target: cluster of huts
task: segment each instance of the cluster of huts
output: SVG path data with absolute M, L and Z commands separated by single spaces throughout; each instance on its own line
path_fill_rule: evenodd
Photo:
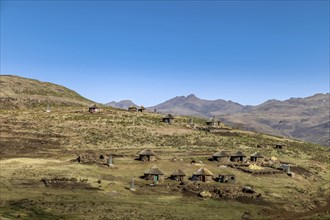
M 215 181 L 225 183 L 234 183 L 236 182 L 235 175 L 231 174 L 221 174 L 216 178 L 214 178 L 214 174 L 211 171 L 204 167 L 201 168 L 200 168 L 195 172 L 194 172 L 190 178 L 187 178 L 187 176 L 185 172 L 179 169 L 170 174 L 169 179 L 177 181 L 184 181 L 188 179 L 192 181 L 196 181 L 207 182 L 215 180 Z M 147 180 L 151 180 L 156 183 L 165 179 L 165 173 L 155 165 L 148 170 L 144 172 L 143 179 Z
M 256 164 L 264 162 L 265 157 L 258 152 L 254 153 L 247 157 L 243 152 L 239 151 L 232 153 L 225 151 L 220 151 L 214 154 L 213 153 L 211 160 L 219 162 L 225 164 L 234 163 L 232 164 L 239 163 L 247 163 L 248 161 Z M 221 174 L 215 178 L 212 172 L 205 167 L 199 169 L 194 173 L 192 175 L 188 180 L 195 181 L 200 181 L 205 182 L 214 180 L 218 182 L 231 183 L 236 182 L 235 175 L 231 174 Z M 150 170 L 145 171 L 143 178 L 147 180 L 152 180 L 156 182 L 163 180 L 165 175 L 163 171 L 161 171 L 158 167 L 154 166 L 149 169 Z M 150 161 L 156 161 L 156 155 L 153 151 L 149 149 L 145 149 L 139 153 L 138 160 L 145 161 L 145 162 Z M 178 181 L 182 181 L 186 179 L 186 174 L 181 170 L 176 170 L 171 174 L 169 178 Z
M 192 175 L 189 179 L 189 180 L 194 181 L 203 181 L 201 182 L 213 181 L 214 176 L 212 172 L 206 168 L 202 167 L 192 174 Z M 143 178 L 146 180 L 151 180 L 155 182 L 159 181 L 164 180 L 165 177 L 165 173 L 157 167 L 153 166 L 148 170 L 144 172 Z M 156 154 L 150 149 L 145 149 L 139 153 L 138 159 L 142 161 L 155 161 L 156 159 Z M 219 182 L 230 183 L 234 183 L 235 181 L 235 176 L 232 174 L 222 174 L 215 178 L 215 180 Z M 178 181 L 182 181 L 186 180 L 187 176 L 186 176 L 185 172 L 179 169 L 175 171 L 170 175 L 169 179 L 175 180 Z
M 224 151 L 220 151 L 212 155 L 212 160 L 217 161 L 222 163 L 239 162 L 247 162 L 248 160 L 247 156 L 242 152 L 240 151 L 235 152 L 237 153 L 232 153 L 234 154 Z M 262 163 L 263 162 L 265 157 L 261 154 L 257 152 L 249 156 L 250 162 L 258 163 Z
M 130 106 L 129 108 L 128 106 L 128 111 L 131 112 L 145 112 L 146 110 L 147 109 L 143 106 L 138 107 L 134 106 Z

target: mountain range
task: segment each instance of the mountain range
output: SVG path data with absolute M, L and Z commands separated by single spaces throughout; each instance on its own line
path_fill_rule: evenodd
M 256 106 L 245 106 L 235 102 L 220 99 L 214 100 L 209 100 L 201 99 L 192 94 L 187 96 L 178 96 L 155 106 L 146 108 L 152 110 L 156 108 L 158 112 L 165 113 L 171 113 L 177 115 L 194 116 L 206 118 L 215 116 L 226 124 L 233 126 L 238 126 L 244 129 L 265 133 L 299 139 L 328 146 L 330 145 L 329 129 L 330 121 L 329 93 L 324 94 L 316 94 L 312 96 L 303 98 L 292 98 L 282 101 L 273 99 Z M 129 103 L 129 105 L 135 105 L 133 102 L 126 100 L 125 103 Z M 111 106 L 122 108 L 118 105 Z M 128 108 L 127 104 L 124 108 Z
M 138 105 L 137 105 L 130 100 L 123 100 L 118 102 L 113 101 L 105 104 L 107 106 L 116 107 L 114 108 L 129 109 L 127 108 L 133 106 L 138 107 Z

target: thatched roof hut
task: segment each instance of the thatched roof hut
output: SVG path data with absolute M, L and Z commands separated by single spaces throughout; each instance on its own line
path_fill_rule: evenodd
M 210 118 L 206 121 L 206 125 L 210 126 L 215 127 L 220 125 L 220 121 L 218 120 L 216 120 L 215 116 L 214 116 Z
M 201 167 L 203 168 L 198 169 L 198 171 L 193 174 L 195 175 L 210 176 L 213 176 L 213 173 L 209 170 L 207 168 Z
M 183 171 L 179 169 L 179 170 L 174 171 L 171 175 L 170 178 L 177 181 L 183 181 L 186 175 Z
M 215 126 L 216 122 L 215 117 L 214 116 L 210 118 L 206 121 L 206 125 L 211 126 Z
M 220 151 L 212 155 L 212 159 L 215 161 L 224 162 L 229 162 L 230 156 L 230 154 L 224 151 Z
M 140 106 L 137 110 L 139 112 L 143 112 L 147 109 L 143 106 Z
M 135 106 L 130 106 L 128 109 L 128 111 L 132 112 L 136 112 L 137 111 L 137 107 Z
M 156 154 L 150 149 L 146 149 L 142 151 L 139 154 L 139 159 L 143 161 L 152 161 L 156 160 Z
M 157 182 L 164 179 L 164 175 L 165 175 L 163 171 L 158 168 L 157 166 L 154 166 L 152 167 L 148 170 L 144 172 L 144 178 L 147 180 L 154 180 L 152 181 Z
M 255 153 L 250 156 L 250 160 L 253 162 L 261 162 L 264 158 L 264 156 L 258 152 Z
M 174 121 L 174 116 L 170 114 L 167 114 L 167 115 L 163 117 L 162 121 L 165 123 L 169 123 L 169 125 L 172 121 L 173 119 Z
M 89 112 L 91 113 L 95 113 L 100 111 L 99 107 L 94 103 L 94 105 L 93 103 L 90 107 L 89 105 Z
M 164 172 L 160 170 L 157 166 L 154 166 L 149 169 L 150 170 L 145 171 L 144 175 L 145 174 L 154 175 L 164 175 Z
M 246 161 L 246 155 L 240 151 L 237 151 L 235 154 L 231 155 L 230 160 L 230 161 L 237 162 L 242 162 Z
M 286 145 L 281 143 L 277 143 L 274 147 L 276 149 L 281 149 L 285 148 Z
M 198 171 L 193 173 L 193 177 L 192 175 L 191 180 L 196 181 L 201 181 L 205 182 L 208 181 L 212 181 L 213 173 L 209 170 L 207 168 L 201 167 L 203 168 L 198 169 Z

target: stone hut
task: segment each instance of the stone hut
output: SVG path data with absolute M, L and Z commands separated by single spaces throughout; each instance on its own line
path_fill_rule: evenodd
M 265 157 L 258 152 L 255 153 L 250 156 L 250 161 L 253 162 L 263 162 L 264 158 Z
M 193 174 L 191 178 L 192 181 L 201 181 L 203 182 L 212 181 L 213 173 L 206 168 L 200 168 L 197 172 L 193 173 Z
M 216 125 L 216 121 L 214 116 L 210 118 L 208 118 L 210 119 L 206 121 L 206 125 L 208 126 L 215 127 Z
M 147 109 L 143 106 L 141 106 L 136 110 L 139 112 L 145 112 L 146 110 Z
M 273 147 L 276 149 L 284 149 L 285 148 L 285 144 L 277 144 Z
M 234 174 L 220 174 L 218 178 L 218 182 L 223 183 L 236 183 L 236 178 Z
M 206 121 L 206 125 L 208 126 L 215 127 L 220 125 L 220 121 L 216 120 L 215 117 L 216 116 L 214 116 L 210 118 Z
M 162 121 L 165 123 L 171 124 L 174 119 L 174 116 L 170 114 L 168 114 L 164 117 L 163 117 Z
M 152 167 L 148 170 L 144 172 L 144 179 L 147 180 L 151 180 L 155 182 L 161 181 L 164 180 L 164 172 L 159 169 L 158 167 L 154 166 Z
M 246 156 L 240 151 L 236 152 L 235 154 L 231 155 L 230 160 L 230 161 L 235 162 L 245 162 L 246 160 Z
M 212 155 L 212 159 L 215 161 L 226 163 L 226 162 L 230 162 L 230 155 L 224 151 L 220 151 Z
M 135 106 L 130 106 L 128 109 L 129 112 L 136 112 L 137 111 L 137 107 Z
M 95 113 L 100 112 L 100 108 L 94 103 L 93 105 L 89 106 L 89 112 L 91 113 Z
M 183 181 L 185 179 L 186 175 L 183 171 L 179 169 L 179 170 L 176 171 L 171 174 L 170 179 L 178 181 Z
M 142 151 L 139 154 L 139 160 L 144 161 L 155 161 L 156 159 L 156 155 L 153 151 L 149 149 L 146 149 Z

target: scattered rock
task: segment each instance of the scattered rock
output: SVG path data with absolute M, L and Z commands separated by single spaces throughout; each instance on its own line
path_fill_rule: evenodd
M 203 198 L 211 198 L 212 196 L 210 192 L 208 191 L 202 191 L 199 195 Z

